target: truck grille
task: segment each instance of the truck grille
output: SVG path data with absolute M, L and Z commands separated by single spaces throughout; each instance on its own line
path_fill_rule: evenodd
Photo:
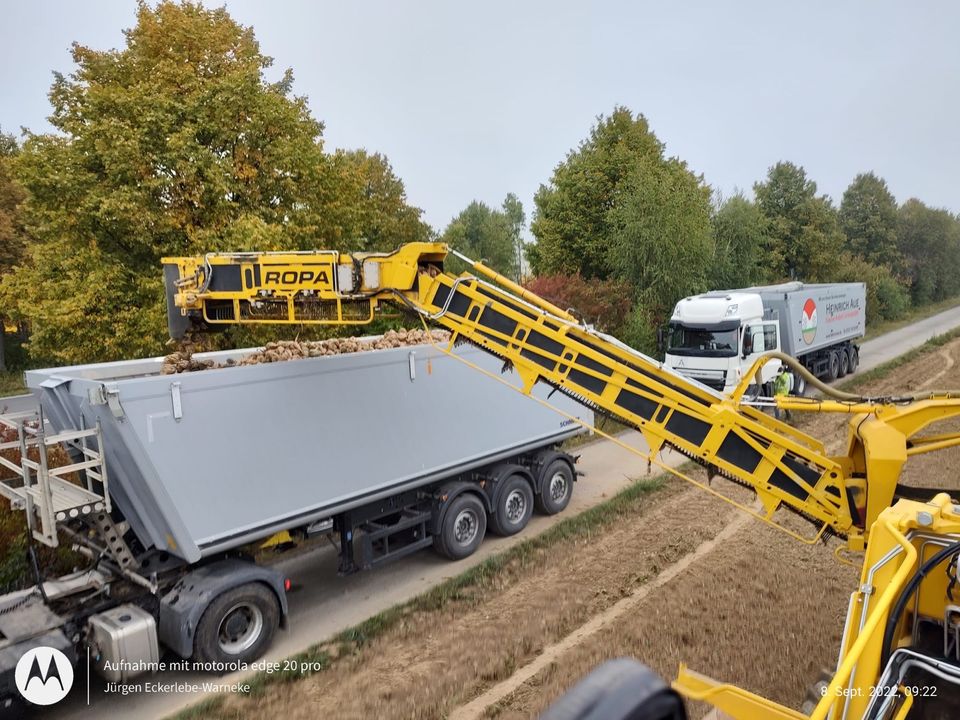
M 722 370 L 714 370 L 683 368 L 675 368 L 675 371 L 684 376 L 697 381 L 717 391 L 723 391 L 726 384 L 726 371 Z

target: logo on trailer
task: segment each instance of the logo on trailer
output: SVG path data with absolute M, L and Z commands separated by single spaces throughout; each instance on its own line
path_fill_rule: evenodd
M 18 661 L 15 671 L 16 686 L 23 697 L 30 702 L 37 705 L 52 705 L 65 698 L 73 684 L 74 676 L 73 667 L 66 655 L 58 649 L 45 646 L 40 646 L 29 650 Z
M 801 321 L 801 329 L 804 342 L 809 345 L 813 342 L 816 336 L 817 326 L 817 308 L 815 303 L 812 298 L 808 298 L 803 307 Z

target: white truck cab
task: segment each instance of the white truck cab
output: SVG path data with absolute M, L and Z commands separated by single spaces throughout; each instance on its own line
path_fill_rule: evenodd
M 864 283 L 809 284 L 793 281 L 785 283 L 734 290 L 714 291 L 681 299 L 676 305 L 664 338 L 665 366 L 724 393 L 732 391 L 760 354 L 777 350 L 795 358 L 812 374 L 829 382 L 856 371 L 859 364 L 859 350 L 856 343 L 865 333 L 866 292 Z M 777 361 L 763 366 L 760 390 L 766 395 L 773 395 L 772 384 L 780 365 Z M 806 385 L 802 376 L 790 373 L 791 391 L 803 394 Z
M 760 354 L 781 349 L 778 319 L 765 316 L 764 305 L 760 294 L 737 291 L 715 291 L 685 298 L 676 305 L 666 332 L 665 365 L 686 376 L 725 393 L 731 392 Z M 772 383 L 779 367 L 777 363 L 767 363 L 762 370 L 762 383 Z

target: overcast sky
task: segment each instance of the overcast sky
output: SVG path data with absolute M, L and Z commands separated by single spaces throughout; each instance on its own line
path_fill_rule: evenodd
M 738 188 L 749 190 L 781 158 L 802 164 L 821 189 L 837 200 L 856 173 L 872 169 L 886 179 L 899 202 L 913 197 L 960 212 L 960 2 L 776 2 L 582 2 L 428 1 L 338 2 L 226 0 L 227 8 L 238 22 L 253 26 L 264 52 L 275 58 L 277 75 L 288 66 L 295 72 L 295 92 L 307 96 L 314 115 L 325 123 L 326 147 L 364 148 L 385 153 L 404 182 L 411 202 L 424 209 L 427 222 L 440 229 L 474 198 L 498 206 L 507 192 L 518 193 L 530 217 L 534 194 L 567 152 L 586 136 L 596 116 L 620 104 L 645 115 L 670 154 L 678 156 L 726 196 Z M 0 31 L 0 128 L 46 131 L 51 71 L 70 72 L 70 42 L 106 49 L 123 46 L 122 29 L 133 25 L 136 4 L 130 0 L 3 0 Z

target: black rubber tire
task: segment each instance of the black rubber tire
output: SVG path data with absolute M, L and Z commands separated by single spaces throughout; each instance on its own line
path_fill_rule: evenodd
M 564 510 L 571 500 L 575 476 L 572 466 L 566 459 L 559 457 L 545 466 L 541 475 L 540 490 L 535 499 L 535 506 L 538 512 L 548 515 L 554 515 Z M 553 481 L 557 477 L 557 482 Z
M 794 374 L 793 377 L 794 378 L 792 394 L 800 397 L 804 396 L 806 389 L 806 381 L 803 377 L 798 374 Z
M 856 346 L 851 345 L 847 349 L 848 358 L 849 374 L 853 374 L 857 371 L 859 364 L 859 352 Z
M 524 475 L 516 473 L 502 480 L 498 492 L 497 503 L 489 517 L 488 526 L 495 534 L 502 536 L 510 536 L 518 533 L 526 527 L 533 513 L 534 503 L 534 494 L 530 483 Z
M 837 351 L 831 351 L 829 355 L 826 372 L 824 378 L 827 382 L 831 382 L 837 379 L 839 372 L 840 361 Z
M 452 500 L 443 517 L 439 532 L 434 538 L 434 547 L 442 555 L 452 560 L 460 560 L 474 553 L 481 543 L 486 533 L 487 513 L 483 502 L 471 492 L 465 492 Z M 457 539 L 458 523 L 461 523 L 460 532 L 464 531 L 463 522 L 475 522 L 472 536 L 466 543 Z
M 840 367 L 838 377 L 841 378 L 846 376 L 849 372 L 849 357 L 846 349 L 840 349 L 838 353 Z
M 273 591 L 262 583 L 252 582 L 226 591 L 212 600 L 204 612 L 198 625 L 194 641 L 194 657 L 202 662 L 249 663 L 260 657 L 270 644 L 279 623 L 279 604 Z M 220 633 L 222 624 L 234 618 L 241 619 L 245 608 L 247 613 L 254 612 L 252 608 L 259 612 L 262 621 L 260 630 L 249 644 L 236 652 L 228 652 L 220 645 Z

